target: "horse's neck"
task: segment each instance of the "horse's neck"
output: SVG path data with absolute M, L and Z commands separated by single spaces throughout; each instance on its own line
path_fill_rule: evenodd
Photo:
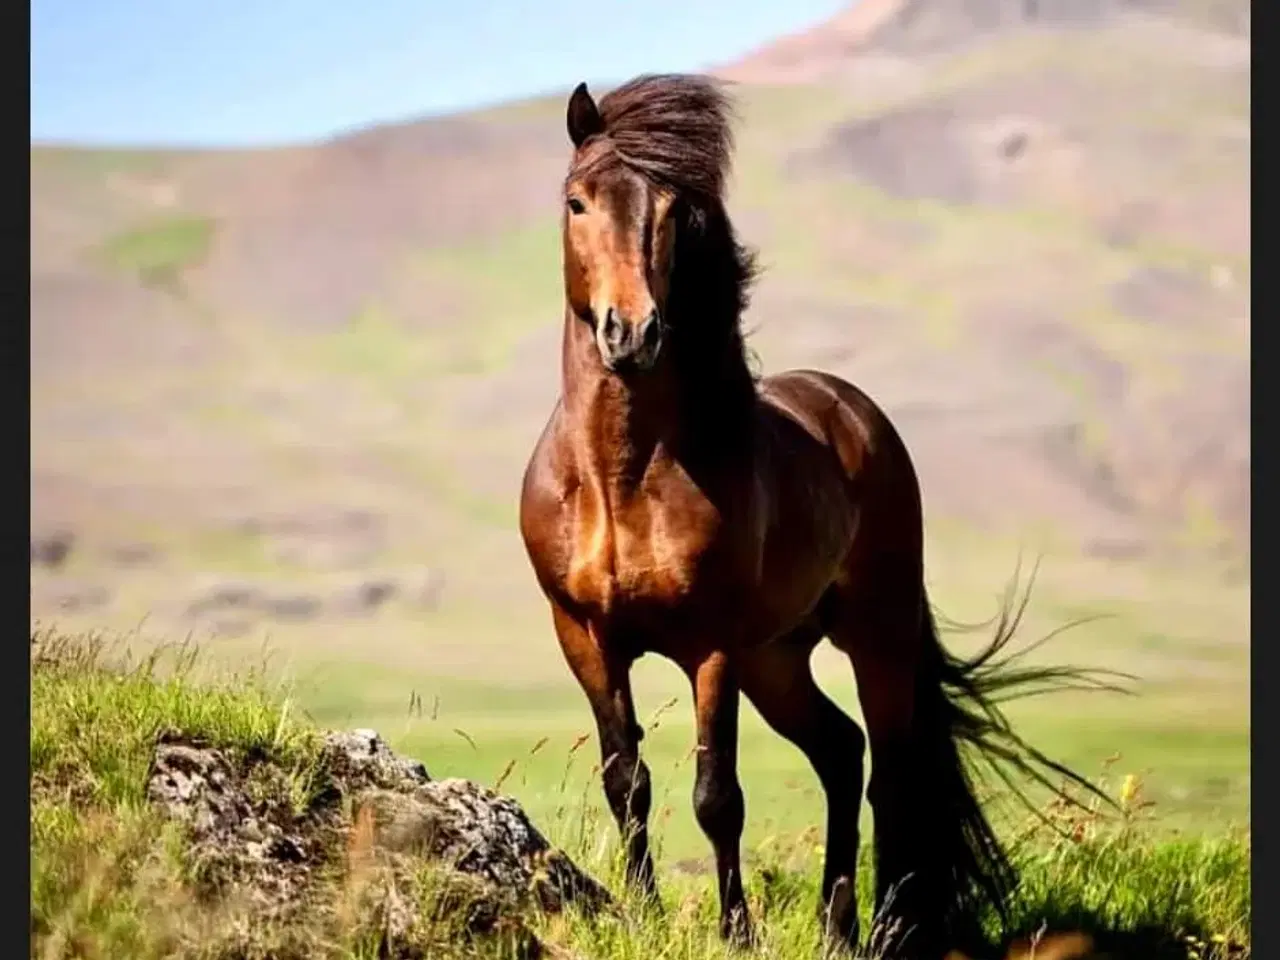
M 616 505 L 635 496 L 646 477 L 653 478 L 666 467 L 680 476 L 706 479 L 708 468 L 750 458 L 749 413 L 735 409 L 725 416 L 716 415 L 714 398 L 681 394 L 673 390 L 637 395 L 617 380 L 602 373 L 592 378 L 567 379 L 562 408 L 576 451 L 575 457 L 588 485 L 598 489 Z M 689 401 L 703 404 L 703 410 L 681 409 Z
M 665 418 L 664 413 L 675 413 L 658 409 L 654 398 L 640 396 L 630 390 L 617 379 L 602 372 L 579 367 L 577 376 L 565 376 L 563 408 L 581 467 L 592 475 L 595 483 L 609 490 L 611 497 L 626 496 L 634 492 L 660 448 L 671 446 L 679 428 L 678 420 Z

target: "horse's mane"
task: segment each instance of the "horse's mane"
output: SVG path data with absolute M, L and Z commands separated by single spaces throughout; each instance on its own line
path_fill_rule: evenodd
M 691 362 L 704 362 L 712 351 L 742 368 L 749 382 L 753 381 L 740 324 L 758 268 L 754 251 L 738 243 L 724 205 L 724 191 L 733 151 L 733 107 L 721 84 L 704 76 L 673 74 L 642 75 L 609 92 L 597 102 L 604 129 L 581 145 L 568 175 L 580 178 L 605 174 L 617 164 L 674 193 L 686 210 L 677 244 L 678 256 L 670 294 L 675 312 L 697 316 L 678 335 L 688 343 Z
M 604 95 L 598 103 L 604 132 L 586 142 L 572 172 L 579 176 L 591 176 L 614 164 L 622 164 L 660 186 L 680 194 L 697 196 L 705 201 L 721 200 L 733 150 L 732 106 L 721 85 L 709 78 L 690 75 L 667 74 L 640 76 Z

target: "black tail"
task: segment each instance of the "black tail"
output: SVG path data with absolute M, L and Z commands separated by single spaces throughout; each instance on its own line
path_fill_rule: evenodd
M 1071 783 L 1111 803 L 1094 785 L 1030 745 L 1014 731 L 1000 709 L 1000 703 L 1035 694 L 1073 689 L 1123 690 L 1105 677 L 1132 679 L 1116 673 L 1062 666 L 1028 666 L 1016 661 L 1061 630 L 1017 652 L 1000 655 L 1011 641 L 1029 600 L 1031 583 L 1019 600 L 1016 576 L 999 615 L 993 639 L 974 657 L 965 660 L 950 653 L 942 646 L 933 614 L 926 600 L 924 609 L 922 666 L 917 678 L 914 738 L 924 765 L 922 787 L 936 804 L 930 831 L 930 856 L 948 889 L 956 893 L 949 906 L 949 926 L 976 921 L 984 902 L 996 911 L 1002 921 L 1007 919 L 1007 900 L 1017 880 L 1016 870 L 979 804 L 974 788 L 982 768 L 996 774 L 1018 800 L 1037 810 L 1013 776 L 1019 773 L 1045 786 L 1056 795 L 1072 799 L 1064 790 Z

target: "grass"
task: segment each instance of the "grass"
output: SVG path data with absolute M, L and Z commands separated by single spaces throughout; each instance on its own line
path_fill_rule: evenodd
M 113 268 L 135 277 L 148 286 L 176 289 L 185 271 L 201 263 L 208 254 L 216 229 L 214 221 L 208 217 L 186 215 L 159 219 L 109 238 L 102 244 L 99 252 L 102 259 Z
M 237 675 L 217 670 L 184 645 L 138 659 L 100 638 L 33 632 L 31 678 L 31 956 L 45 958 L 299 956 L 358 958 L 387 955 L 377 926 L 391 889 L 417 913 L 412 935 L 429 956 L 517 957 L 529 944 L 515 935 L 463 936 L 437 866 L 419 865 L 408 872 L 368 875 L 351 834 L 306 901 L 310 911 L 266 920 L 229 889 L 205 890 L 185 832 L 146 803 L 145 787 L 155 741 L 162 731 L 179 730 L 241 757 L 256 753 L 277 767 L 296 811 L 304 811 L 317 790 L 318 729 L 261 669 Z M 1115 793 L 1126 813 L 1117 820 L 1055 807 L 1045 811 L 1058 828 L 1007 820 L 1023 873 L 1009 929 L 1030 935 L 1042 929 L 1091 931 L 1117 956 L 1246 957 L 1251 906 L 1249 832 L 1221 826 L 1196 835 L 1169 835 L 1152 816 L 1141 777 L 1128 776 Z M 712 880 L 705 870 L 682 863 L 663 870 L 665 914 L 658 917 L 625 898 L 618 914 L 592 920 L 576 914 L 526 917 L 529 930 L 571 956 L 617 959 L 635 957 L 709 958 L 729 955 L 714 935 Z M 749 898 L 762 933 L 762 957 L 822 956 L 815 913 L 821 837 L 812 830 L 773 833 L 748 844 Z M 570 783 L 564 774 L 565 751 L 544 742 L 545 765 L 507 764 L 499 789 L 516 792 L 517 780 L 556 797 L 556 807 L 534 813 L 539 826 L 588 870 L 620 890 L 614 828 L 594 802 L 595 776 Z M 865 929 L 870 925 L 870 862 L 860 875 Z M 496 729 L 512 721 L 511 704 L 490 701 Z M 458 737 L 463 749 L 478 752 L 486 732 Z M 576 751 L 585 763 L 595 747 L 581 737 Z M 664 758 L 649 756 L 661 786 Z M 534 733 L 534 717 L 517 717 L 515 723 Z M 493 737 L 493 749 L 514 747 L 510 738 Z M 440 775 L 435 755 L 423 754 L 430 770 Z
M 178 648 L 168 655 L 168 677 L 159 677 L 155 671 L 166 651 L 159 650 L 130 668 L 127 660 L 111 661 L 107 644 L 99 637 L 76 638 L 54 634 L 32 636 L 30 753 L 34 795 L 59 798 L 59 804 L 79 800 L 92 807 L 135 808 L 143 801 L 142 790 L 157 735 L 166 728 L 175 728 L 196 737 L 248 750 L 263 749 L 290 766 L 300 763 L 314 746 L 310 730 L 289 721 L 287 702 L 276 700 L 251 677 L 199 684 L 190 673 L 195 660 L 191 648 Z
M 288 671 L 296 705 L 325 726 L 378 728 L 397 748 L 423 758 L 435 776 L 461 775 L 492 783 L 517 758 L 506 784 L 540 822 L 556 817 L 570 744 L 592 731 L 589 711 L 555 644 L 544 602 L 524 567 L 518 538 L 496 512 L 491 523 L 465 513 L 450 495 L 439 505 L 453 524 L 387 548 L 379 567 L 438 565 L 448 586 L 431 610 L 388 608 L 373 619 L 258 623 L 246 637 L 202 640 L 207 655 L 229 663 L 257 657 L 265 640 L 274 653 L 273 670 Z M 1123 770 L 1145 775 L 1165 828 L 1191 831 L 1249 820 L 1249 586 L 1223 584 L 1210 567 L 1156 570 L 1139 563 L 1115 564 L 1072 555 L 1068 546 L 1023 542 L 1025 549 L 1050 552 L 1028 612 L 1027 637 L 1067 621 L 1103 617 L 1050 643 L 1046 658 L 1128 671 L 1143 678 L 1134 697 L 1056 697 L 1012 705 L 1013 717 L 1033 741 L 1088 774 L 1119 751 Z M 157 596 L 179 611 L 191 595 L 179 583 L 213 570 L 276 577 L 303 590 L 329 588 L 310 573 L 286 570 L 252 537 L 166 541 L 134 530 L 130 534 L 165 544 L 164 564 L 121 583 L 117 610 L 61 615 L 62 626 L 83 630 L 108 623 L 126 630 L 147 615 L 151 630 L 186 631 L 191 621 L 168 621 Z M 690 813 L 692 731 L 688 684 L 681 672 L 658 658 L 644 658 L 632 673 L 641 719 L 658 715 L 658 728 L 644 741 L 664 815 L 664 860 L 705 858 L 708 849 Z M 821 800 L 804 756 L 770 731 L 748 705 L 742 717 L 742 771 L 748 806 L 747 842 L 755 846 L 774 833 L 797 834 L 823 819 Z M 936 604 L 959 621 L 979 621 L 993 614 L 994 590 L 1007 576 L 1019 543 L 934 516 L 930 521 L 929 586 Z M 851 715 L 858 716 L 856 686 L 847 661 L 824 644 L 813 659 L 819 683 Z M 577 751 L 566 788 L 599 807 L 589 750 Z M 422 485 L 436 499 L 455 487 Z M 947 636 L 960 649 L 975 637 Z M 411 699 L 425 705 L 410 715 Z M 544 737 L 551 741 L 528 756 Z
M 501 776 L 536 818 L 551 819 L 564 804 L 560 786 L 583 797 L 599 814 L 600 801 L 594 780 L 594 747 L 570 752 L 578 738 L 591 735 L 590 719 L 580 692 L 568 685 L 508 686 L 456 680 L 415 682 L 417 698 L 425 704 L 423 717 L 409 719 L 405 706 L 416 693 L 402 674 L 385 667 L 336 665 L 330 670 L 313 674 L 298 695 L 319 722 L 337 726 L 373 724 L 400 749 L 424 758 L 436 776 L 469 776 L 492 784 Z M 1013 711 L 1031 740 L 1085 772 L 1097 771 L 1101 761 L 1119 750 L 1125 770 L 1148 773 L 1151 794 L 1160 804 L 1162 828 L 1192 832 L 1247 819 L 1249 736 L 1229 719 L 1218 723 L 1200 719 L 1179 693 L 1154 696 L 1148 690 L 1144 707 L 1154 717 L 1145 728 L 1134 716 L 1141 708 L 1129 703 L 1107 710 L 1097 699 L 1049 700 Z M 644 753 L 653 771 L 657 815 L 664 823 L 662 861 L 670 863 L 708 855 L 690 809 L 693 771 L 688 698 L 670 695 L 681 679 L 662 664 L 644 662 L 636 675 L 642 718 L 655 717 L 657 727 L 645 736 Z M 744 706 L 741 735 L 741 769 L 748 805 L 747 843 L 756 846 L 778 832 L 793 836 L 823 821 L 822 796 L 803 756 L 768 730 L 753 709 Z M 852 684 L 834 682 L 838 669 L 827 668 L 824 685 L 836 701 L 857 716 Z M 1059 709 L 1075 719 L 1064 726 Z M 870 826 L 870 810 L 864 806 L 864 822 Z
M 541 325 L 558 322 L 562 314 L 561 248 L 558 219 L 543 219 L 511 229 L 496 237 L 423 252 L 411 266 L 429 281 L 452 291 L 463 302 L 465 318 L 457 318 L 456 330 L 465 331 L 465 343 L 449 343 L 455 356 L 453 372 L 477 374 L 503 368 L 519 341 Z
M 415 343 L 414 337 L 377 304 L 369 304 L 333 333 L 298 338 L 298 349 L 314 351 L 315 368 L 333 376 L 348 376 L 384 382 L 396 382 L 433 371 L 429 347 Z

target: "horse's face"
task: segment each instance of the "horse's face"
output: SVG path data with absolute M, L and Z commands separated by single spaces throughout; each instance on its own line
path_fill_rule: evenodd
M 567 302 L 577 317 L 592 327 L 595 344 L 605 368 L 620 373 L 651 371 L 658 359 L 664 338 L 663 312 L 668 289 L 675 230 L 671 215 L 673 197 L 619 164 L 576 163 L 585 172 L 581 176 L 570 175 L 565 184 L 563 223 L 564 272 Z M 579 155 L 608 148 L 607 144 L 586 141 L 603 128 L 597 110 L 585 88 L 581 86 L 569 103 L 569 131 Z

